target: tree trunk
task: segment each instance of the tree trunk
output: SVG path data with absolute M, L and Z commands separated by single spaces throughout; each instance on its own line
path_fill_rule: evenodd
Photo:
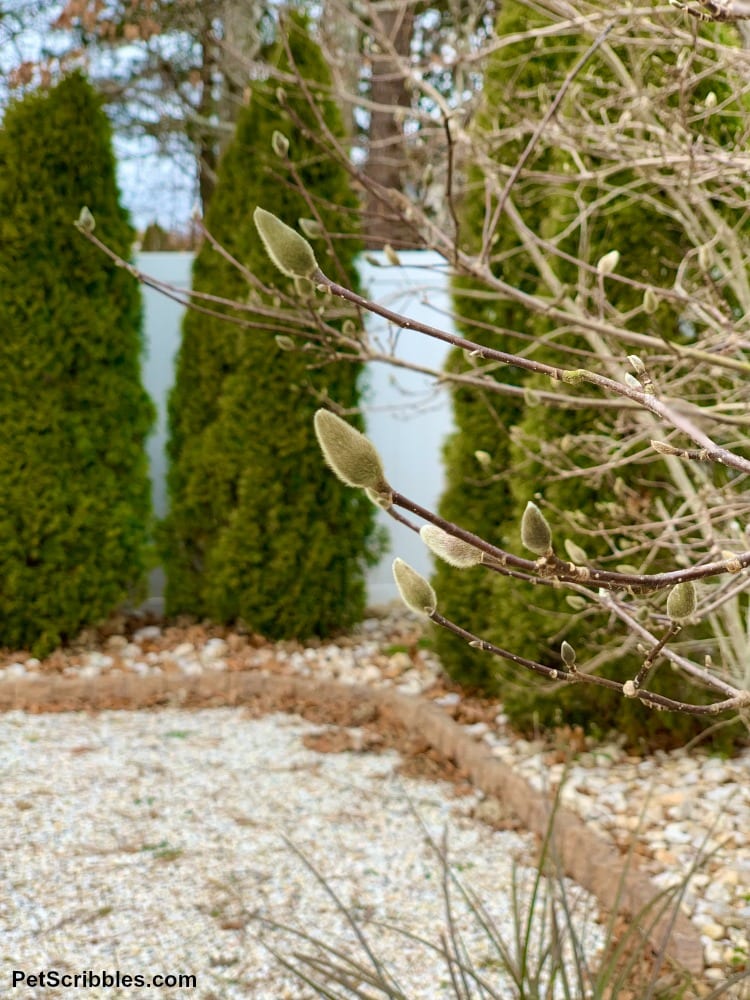
M 364 170 L 365 176 L 387 189 L 403 190 L 407 174 L 407 158 L 402 125 L 394 113 L 399 108 L 408 109 L 411 104 L 411 96 L 406 84 L 401 61 L 380 47 L 371 53 L 372 76 L 370 97 L 375 107 L 371 113 L 368 157 Z M 376 192 L 368 190 L 364 228 L 367 245 L 373 248 L 381 247 L 386 243 L 396 246 L 411 245 L 414 241 L 414 232 Z M 376 41 L 380 35 L 389 40 L 401 60 L 408 60 L 414 23 L 414 7 L 406 0 L 388 0 L 374 6 L 374 37 Z

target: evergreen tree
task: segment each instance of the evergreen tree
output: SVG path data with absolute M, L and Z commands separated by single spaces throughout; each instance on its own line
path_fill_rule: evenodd
M 140 382 L 141 300 L 137 282 L 88 243 L 73 225 L 83 204 L 90 207 L 102 236 L 116 252 L 128 258 L 134 233 L 119 202 L 109 123 L 92 88 L 82 75 L 75 73 L 47 92 L 36 93 L 9 107 L 0 136 L 0 444 L 0 645 L 31 647 L 40 655 L 111 613 L 124 599 L 141 594 L 148 561 L 150 491 L 144 442 L 153 419 L 153 407 Z
M 300 339 L 295 350 L 282 349 L 276 335 L 273 294 L 256 293 L 257 310 L 240 314 L 259 327 L 245 330 L 224 320 L 189 312 L 185 319 L 175 387 L 170 401 L 170 512 L 164 525 L 164 552 L 167 574 L 166 600 L 168 612 L 188 612 L 225 621 L 240 619 L 268 637 L 324 635 L 359 620 L 364 607 L 364 566 L 374 522 L 371 504 L 359 494 L 342 486 L 323 466 L 314 435 L 312 415 L 325 394 L 345 407 L 357 407 L 359 370 L 354 364 L 313 365 Z M 258 204 L 291 224 L 311 214 L 303 190 L 313 199 L 326 232 L 343 237 L 335 241 L 337 258 L 324 266 L 356 288 L 355 256 L 360 247 L 352 219 L 356 204 L 344 170 L 323 154 L 315 140 L 320 128 L 302 88 L 288 83 L 280 96 L 274 84 L 257 83 L 238 121 L 236 137 L 221 160 L 217 185 L 205 223 L 215 238 L 263 283 L 287 292 L 295 287 L 282 281 L 261 245 L 251 216 Z M 305 19 L 293 14 L 286 24 L 286 48 L 280 41 L 269 58 L 282 70 L 290 70 L 288 55 L 315 97 L 317 106 L 332 134 L 342 137 L 341 116 L 330 95 L 330 76 L 321 53 L 310 37 Z M 239 301 L 247 301 L 248 283 L 239 270 L 205 244 L 194 264 L 193 288 Z M 314 331 L 315 307 L 301 292 L 294 321 Z M 289 137 L 288 161 L 274 132 Z
M 630 503 L 647 509 L 654 499 L 675 494 L 662 461 L 632 461 L 618 467 L 608 466 L 608 455 L 617 441 L 617 424 L 601 410 L 535 406 L 534 390 L 549 389 L 549 378 L 502 370 L 495 377 L 525 387 L 525 401 L 461 388 L 453 395 L 458 430 L 447 451 L 449 483 L 440 513 L 521 555 L 520 520 L 528 499 L 540 500 L 563 536 L 556 539 L 562 557 L 564 536 L 583 543 L 588 559 L 617 565 L 618 553 L 609 547 L 613 538 L 624 551 L 645 542 L 637 520 L 631 531 Z M 583 251 L 592 265 L 614 248 L 619 252 L 618 275 L 658 287 L 669 287 L 692 244 L 667 204 L 661 211 L 658 183 L 637 176 L 625 155 L 617 172 L 596 173 L 604 160 L 584 148 L 573 155 L 561 142 L 542 136 L 513 192 L 529 231 L 555 244 L 561 255 L 544 254 L 544 263 L 564 286 L 578 287 L 577 259 Z M 488 640 L 552 666 L 560 666 L 559 647 L 564 638 L 579 650 L 606 649 L 609 623 L 602 613 L 573 614 L 564 590 L 472 570 L 461 573 L 440 565 L 434 581 L 442 612 Z M 544 36 L 534 30 L 552 23 L 535 5 L 506 0 L 496 23 L 498 37 L 518 35 L 518 42 L 497 48 L 486 70 L 483 109 L 476 122 L 477 133 L 506 178 L 544 111 L 540 97 L 557 91 L 578 55 L 591 43 L 573 28 Z M 601 688 L 555 685 L 501 666 L 444 632 L 436 633 L 437 648 L 449 672 L 458 679 L 503 694 L 506 711 L 524 729 L 564 722 L 619 729 L 632 741 L 684 740 L 704 725 L 686 716 L 661 716 Z M 465 298 L 463 284 L 456 289 L 456 302 L 468 337 L 553 365 L 599 367 L 591 345 L 583 335 L 562 329 L 542 313 L 532 314 L 510 301 Z M 633 60 L 643 59 L 643 47 L 623 45 L 614 51 L 637 78 L 647 70 L 651 87 L 667 96 L 658 109 L 649 106 L 646 115 L 661 115 L 666 128 L 672 110 L 683 112 L 688 100 L 700 111 L 710 90 L 725 102 L 725 113 L 714 120 L 696 114 L 691 124 L 697 136 L 730 148 L 740 131 L 741 116 L 718 64 L 713 74 L 704 73 L 688 94 L 672 80 L 677 53 L 655 54 L 651 65 L 633 67 Z M 667 342 L 685 342 L 680 307 L 662 303 L 655 314 L 642 310 L 643 290 L 604 278 L 608 308 L 628 317 L 630 331 L 658 329 Z M 493 245 L 493 258 L 505 282 L 550 301 L 555 294 L 514 229 L 503 219 Z M 581 76 L 576 99 L 563 103 L 557 115 L 562 133 L 580 111 L 602 102 L 612 84 L 612 64 L 596 56 Z M 463 216 L 468 240 L 482 232 L 486 196 L 480 171 L 471 169 Z M 632 676 L 642 659 L 631 648 L 608 649 L 599 672 L 620 678 Z M 674 676 L 658 675 L 652 689 L 677 695 Z M 666 551 L 650 558 L 649 571 L 674 568 Z M 602 205 L 586 217 L 585 234 L 575 222 L 581 206 Z M 502 330 L 489 338 L 473 324 L 479 321 Z M 477 467 L 476 448 L 492 456 L 483 469 Z M 591 182 L 585 187 L 578 178 L 581 164 L 590 170 Z M 732 226 L 740 213 L 721 209 Z M 467 367 L 462 357 L 454 353 L 451 363 Z

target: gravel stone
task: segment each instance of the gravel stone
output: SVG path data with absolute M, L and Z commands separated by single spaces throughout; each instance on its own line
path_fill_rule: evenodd
M 416 949 L 399 936 L 377 930 L 372 921 L 388 921 L 437 942 L 446 925 L 440 868 L 419 824 L 438 841 L 449 830 L 449 856 L 506 935 L 512 931 L 510 889 L 514 861 L 528 893 L 532 878 L 533 839 L 508 831 L 494 831 L 470 816 L 477 796 L 454 797 L 452 786 L 397 777 L 398 754 L 315 753 L 301 740 L 321 728 L 285 714 L 252 719 L 240 708 L 46 715 L 6 714 L 0 737 L 0 772 L 5 776 L 0 816 L 6 877 L 0 912 L 4 934 L 0 977 L 8 983 L 11 969 L 77 972 L 90 969 L 131 974 L 180 973 L 197 976 L 197 990 L 169 990 L 170 998 L 236 998 L 305 1000 L 313 994 L 285 971 L 261 943 L 263 919 L 285 923 L 356 953 L 356 943 L 342 915 L 292 847 L 302 852 L 360 919 L 376 951 L 388 963 L 411 999 L 433 1000 L 452 996 L 447 972 L 432 952 Z M 465 944 L 477 963 L 491 958 L 486 939 L 457 902 L 457 918 Z M 591 957 L 602 942 L 594 902 L 576 886 L 569 887 L 586 920 L 585 942 Z M 92 1000 L 155 995 L 147 989 L 121 993 L 95 988 L 85 991 Z M 266 940 L 289 956 L 300 940 L 265 929 Z M 28 987 L 21 1000 L 55 995 L 52 991 Z M 491 974 L 501 995 L 511 988 L 498 971 Z

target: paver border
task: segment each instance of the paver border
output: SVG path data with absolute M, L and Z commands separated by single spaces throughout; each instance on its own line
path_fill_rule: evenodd
M 375 688 L 257 671 L 205 673 L 199 676 L 110 674 L 94 679 L 47 676 L 0 682 L 0 712 L 15 710 L 42 712 L 147 708 L 167 704 L 186 708 L 251 704 L 261 699 L 268 710 L 276 710 L 338 721 L 343 710 L 362 722 L 379 718 L 399 724 L 407 733 L 419 736 L 467 775 L 474 787 L 500 800 L 531 833 L 544 837 L 551 809 L 550 798 L 534 788 L 506 763 L 493 756 L 487 746 L 464 732 L 463 728 L 430 700 L 385 688 Z M 594 895 L 606 910 L 634 919 L 660 892 L 647 874 L 640 870 L 634 855 L 625 862 L 618 849 L 592 830 L 571 810 L 559 806 L 555 819 L 555 846 L 565 873 Z M 649 933 L 649 944 L 657 953 L 668 930 L 667 957 L 697 977 L 704 971 L 703 950 L 699 932 L 681 911 L 675 918 L 665 913 Z

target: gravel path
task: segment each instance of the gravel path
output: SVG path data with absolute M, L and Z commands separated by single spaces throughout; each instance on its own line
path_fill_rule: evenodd
M 176 871 L 174 892 L 221 910 L 183 876 L 193 859 L 177 828 L 163 831 L 157 822 L 179 814 L 187 838 L 195 813 L 196 837 L 205 837 L 200 866 L 216 880 L 216 865 L 231 873 L 235 857 L 247 857 L 248 830 L 256 843 L 271 838 L 282 853 L 257 868 L 266 874 L 281 871 L 282 892 L 311 893 L 300 913 L 319 914 L 331 909 L 310 876 L 283 845 L 281 831 L 298 839 L 327 876 L 368 856 L 370 850 L 417 851 L 418 832 L 394 824 L 408 814 L 401 782 L 372 777 L 368 768 L 392 773 L 395 758 L 353 754 L 313 755 L 300 773 L 285 764 L 311 753 L 298 742 L 304 729 L 277 719 L 253 749 L 255 725 L 232 709 L 221 714 L 195 712 L 172 724 L 169 712 L 38 717 L 9 714 L 2 719 L 0 837 L 4 847 L 17 843 L 39 867 L 31 879 L 23 866 L 9 921 L 19 927 L 10 960 L 31 962 L 61 919 L 60 940 L 73 940 L 77 919 L 83 943 L 118 949 L 141 939 L 111 928 L 114 912 L 88 917 L 111 904 L 106 864 L 123 879 L 153 868 L 168 882 Z M 708 980 L 719 984 L 750 961 L 750 751 L 726 762 L 699 752 L 658 753 L 642 760 L 613 743 L 596 747 L 581 746 L 564 786 L 563 801 L 594 829 L 626 850 L 636 838 L 641 865 L 663 886 L 680 881 L 702 851 L 715 851 L 691 882 L 683 907 L 702 937 Z M 556 783 L 564 771 L 559 755 L 543 744 L 517 739 L 496 707 L 473 703 L 442 685 L 439 664 L 419 645 L 420 623 L 399 609 L 384 617 L 368 619 L 356 634 L 314 648 L 264 643 L 251 636 L 198 626 L 173 627 L 145 626 L 134 633 L 84 637 L 80 645 L 41 662 L 21 653 L 0 658 L 0 684 L 60 674 L 92 679 L 112 673 L 195 676 L 216 671 L 250 670 L 394 688 L 431 699 L 531 783 Z M 46 881 L 64 896 L 67 881 L 53 876 L 68 855 L 46 857 L 43 847 L 74 828 L 76 820 L 112 853 L 77 867 L 104 872 L 94 902 L 75 884 L 67 910 L 50 901 L 51 915 L 32 924 L 46 904 L 37 887 Z M 506 832 L 492 833 L 467 818 L 470 800 L 454 800 L 448 787 L 425 785 L 413 793 L 421 803 L 433 802 L 430 823 L 456 809 L 459 829 L 478 839 L 477 853 L 464 862 L 478 890 L 485 870 L 494 872 L 488 887 L 508 886 L 493 867 L 499 857 L 519 855 L 521 841 Z M 233 974 L 267 976 L 268 955 L 250 951 L 250 929 L 227 929 L 219 937 L 237 958 L 229 972 L 220 963 L 209 977 L 206 997 L 255 996 L 282 1000 L 282 992 L 229 992 Z M 264 829 L 235 822 L 226 810 L 242 811 L 241 800 L 260 810 L 276 788 L 282 804 L 269 806 L 263 818 Z M 190 947 L 219 960 L 224 953 L 200 922 L 193 936 L 175 919 Z M 252 911 L 271 882 L 254 883 L 242 875 L 243 904 Z M 164 774 L 156 804 L 135 802 L 138 787 Z M 394 892 L 397 860 L 384 853 L 376 869 Z M 295 806 L 296 791 L 307 792 L 329 767 L 342 769 Z M 408 916 L 416 891 L 411 885 L 390 915 Z M 438 998 L 433 979 L 409 996 Z M 152 916 L 155 937 L 167 934 L 168 921 Z M 286 767 L 270 773 L 270 790 L 261 792 L 272 760 Z M 138 927 L 140 898 L 125 908 Z M 328 796 L 344 782 L 347 789 L 339 804 Z M 229 826 L 246 846 L 230 847 Z M 274 742 L 296 731 L 294 747 Z M 191 762 L 172 774 L 169 762 L 182 760 Z M 354 807 L 353 786 L 367 791 Z M 28 758 L 38 770 L 21 778 Z M 130 823 L 145 824 L 153 808 L 153 831 Z M 76 954 L 76 962 L 93 962 L 85 950 Z M 426 920 L 431 931 L 439 926 L 433 913 Z M 289 908 L 272 916 L 289 921 Z M 735 995 L 750 998 L 747 983 Z M 139 729 L 117 742 L 131 724 Z M 452 854 L 465 850 L 454 837 Z M 493 891 L 498 906 L 507 893 Z M 222 918 L 201 918 L 212 927 Z M 107 802 L 97 812 L 96 796 Z M 154 883 L 144 885 L 157 898 Z M 377 825 L 364 827 L 365 815 Z M 202 958 L 199 968 L 214 969 Z
M 398 754 L 318 753 L 304 747 L 302 738 L 321 729 L 292 716 L 275 715 L 253 720 L 240 708 L 30 715 L 13 712 L 4 716 L 0 739 L 0 832 L 4 890 L 0 903 L 3 997 L 173 997 L 278 1000 L 312 997 L 312 992 L 284 971 L 259 941 L 255 914 L 317 934 L 332 944 L 357 948 L 341 914 L 284 839 L 290 839 L 330 881 L 337 894 L 361 917 L 410 999 L 433 1000 L 450 996 L 445 968 L 435 956 L 372 930 L 370 919 L 386 920 L 427 935 L 436 943 L 445 921 L 439 864 L 420 831 L 415 812 L 436 839 L 448 827 L 450 856 L 506 933 L 511 929 L 509 889 L 512 865 L 533 860 L 532 838 L 490 828 L 470 816 L 476 796 L 455 797 L 451 785 L 398 777 Z M 195 975 L 197 989 L 96 988 L 83 991 L 26 985 L 10 990 L 13 969 L 32 974 L 51 969 L 70 974 L 91 970 L 132 975 Z M 463 917 L 464 939 L 478 962 L 488 956 L 487 940 Z M 590 921 L 584 937 L 592 952 L 599 945 L 601 930 Z M 489 973 L 502 996 L 514 995 L 496 971 Z M 589 918 L 596 912 L 593 901 L 577 890 Z M 275 935 L 272 941 L 289 955 L 293 944 Z M 531 869 L 520 869 L 519 879 L 531 879 Z

